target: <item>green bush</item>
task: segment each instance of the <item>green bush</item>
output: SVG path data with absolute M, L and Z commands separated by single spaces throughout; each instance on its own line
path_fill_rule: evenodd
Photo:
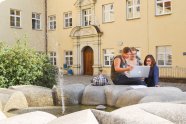
M 37 78 L 34 84 L 37 85 L 43 86 L 45 87 L 52 88 L 54 84 L 56 84 L 57 75 L 58 73 L 58 69 L 57 67 L 52 65 L 50 62 L 49 58 L 47 56 L 44 62 L 43 69 L 43 75 Z
M 0 87 L 7 87 L 17 85 L 29 85 L 29 84 L 33 85 L 37 85 L 50 87 L 54 84 L 56 84 L 56 81 L 50 82 L 52 80 L 48 80 L 48 83 L 46 80 L 42 80 L 45 82 L 40 82 L 39 84 L 35 83 L 40 79 L 55 79 L 57 73 L 53 73 L 53 75 L 50 74 L 51 70 L 54 68 L 47 59 L 46 55 L 42 54 L 39 54 L 33 50 L 27 47 L 26 43 L 25 41 L 22 45 L 21 42 L 23 41 L 18 41 L 16 45 L 14 47 L 10 48 L 6 47 L 4 44 L 0 43 Z

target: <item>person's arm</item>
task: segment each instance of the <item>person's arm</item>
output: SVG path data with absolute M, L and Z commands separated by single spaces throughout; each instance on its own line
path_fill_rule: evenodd
M 120 66 L 121 60 L 119 58 L 115 58 L 117 59 L 114 59 L 114 67 L 116 72 L 121 72 L 130 71 L 134 68 L 131 66 L 129 66 L 125 68 L 121 68 Z
M 154 76 L 153 74 L 154 78 L 154 82 L 156 87 L 159 87 L 159 69 L 156 65 L 154 68 Z

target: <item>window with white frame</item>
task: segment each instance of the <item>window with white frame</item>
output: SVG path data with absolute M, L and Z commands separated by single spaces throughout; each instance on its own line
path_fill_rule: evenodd
M 65 51 L 65 61 L 68 67 L 73 65 L 73 52 L 71 51 Z
M 57 63 L 56 52 L 50 52 L 50 61 L 52 65 L 57 65 Z
M 158 46 L 157 49 L 157 64 L 160 66 L 171 66 L 172 64 L 172 50 L 171 46 Z
M 12 27 L 16 27 L 20 28 L 21 26 L 21 11 L 17 10 L 15 10 L 11 9 L 10 12 L 10 26 Z
M 114 21 L 114 8 L 113 4 L 105 4 L 107 5 L 103 5 L 103 22 L 110 22 Z
M 127 19 L 141 18 L 140 17 L 140 0 L 127 0 Z
M 83 11 L 83 26 L 87 26 L 91 25 L 91 15 L 92 17 L 91 13 L 91 9 L 86 9 L 84 10 Z
M 104 66 L 111 66 L 114 58 L 114 49 L 105 49 L 104 52 Z
M 70 12 L 66 12 L 68 13 L 64 13 L 64 26 L 65 28 L 72 27 L 72 13 Z
M 55 30 L 56 28 L 56 16 L 49 16 L 49 29 L 51 30 Z
M 32 29 L 38 30 L 41 29 L 41 14 L 37 13 L 32 13 Z
M 172 9 L 171 4 L 171 0 L 156 0 L 156 15 L 159 15 L 170 14 Z

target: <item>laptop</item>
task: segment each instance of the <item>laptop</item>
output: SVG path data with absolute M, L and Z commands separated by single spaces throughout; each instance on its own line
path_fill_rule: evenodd
M 132 78 L 147 78 L 149 76 L 150 66 L 134 66 L 133 70 L 129 72 L 128 71 L 127 77 Z

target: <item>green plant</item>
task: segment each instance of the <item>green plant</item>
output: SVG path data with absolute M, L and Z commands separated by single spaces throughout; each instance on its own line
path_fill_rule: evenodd
M 47 56 L 44 62 L 43 69 L 43 75 L 37 78 L 34 84 L 37 85 L 43 86 L 45 87 L 52 88 L 54 84 L 55 85 L 57 81 L 58 68 L 50 63 L 50 61 L 48 57 Z
M 3 43 L 0 43 L 0 87 L 7 87 L 15 85 L 30 85 L 28 84 L 39 85 L 49 87 L 56 83 L 55 80 L 52 81 L 54 82 L 49 82 L 52 80 L 49 80 L 55 78 L 55 74 L 57 74 L 51 71 L 54 67 L 54 66 L 50 64 L 45 54 L 39 54 L 32 49 L 28 48 L 26 43 L 28 43 L 26 41 L 22 40 L 18 40 L 18 41 L 14 47 L 10 48 L 6 47 Z M 39 83 L 39 81 L 37 80 L 44 81 Z M 48 83 L 47 80 L 49 78 Z

